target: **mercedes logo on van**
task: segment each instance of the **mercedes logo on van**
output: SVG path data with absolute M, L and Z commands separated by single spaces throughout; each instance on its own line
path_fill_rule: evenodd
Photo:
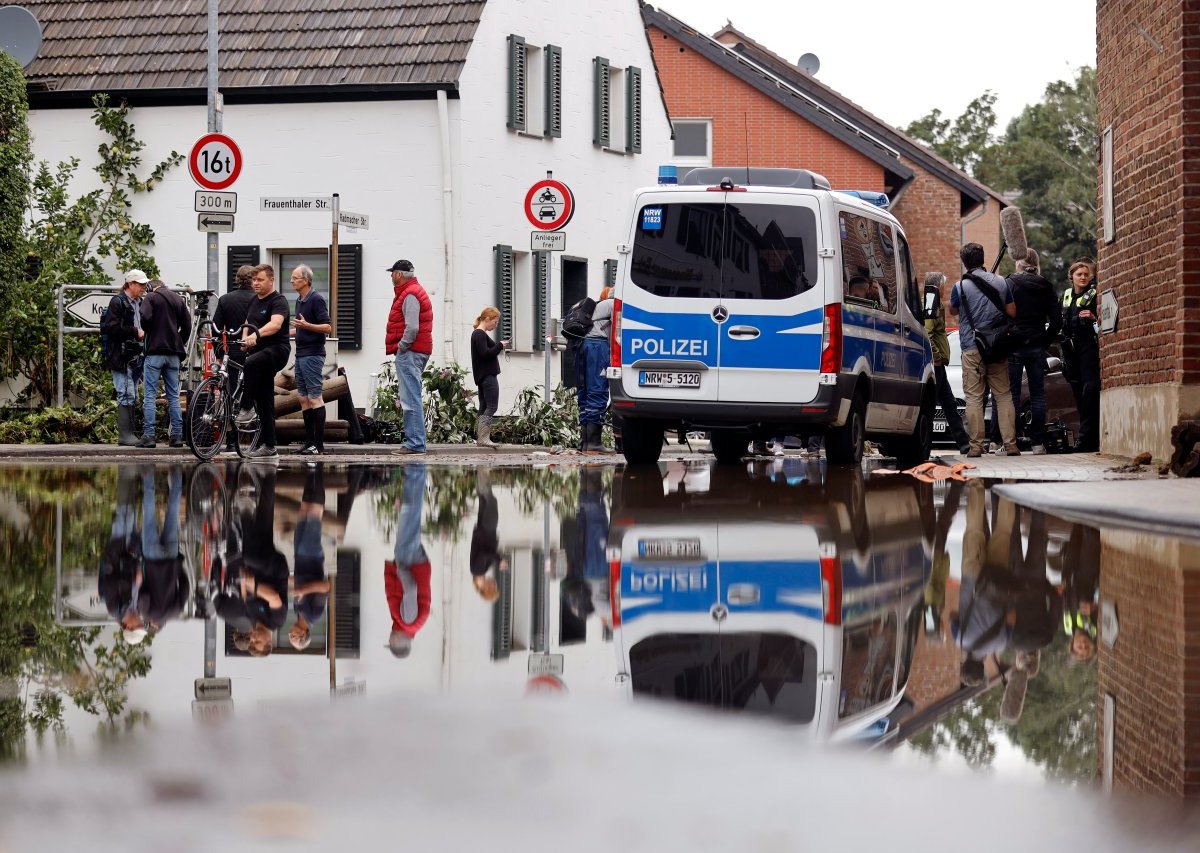
M 723 305 L 719 305 L 714 308 L 711 315 L 714 321 L 718 324 L 724 323 L 729 318 L 729 310 Z

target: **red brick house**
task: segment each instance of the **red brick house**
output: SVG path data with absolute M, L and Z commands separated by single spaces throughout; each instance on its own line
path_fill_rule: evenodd
M 952 283 L 960 270 L 959 247 L 972 239 L 982 244 L 990 262 L 1000 245 L 999 212 L 1004 203 L 1000 195 L 798 68 L 729 25 L 710 38 L 663 11 L 644 4 L 643 13 L 667 106 L 674 126 L 676 163 L 681 166 L 718 165 L 807 168 L 826 176 L 835 188 L 885 192 L 891 200 L 890 209 L 904 225 L 919 274 L 940 269 Z

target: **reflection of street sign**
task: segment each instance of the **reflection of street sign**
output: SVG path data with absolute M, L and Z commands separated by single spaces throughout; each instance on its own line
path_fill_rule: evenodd
M 195 203 L 194 208 L 196 213 L 216 213 L 233 214 L 237 212 L 237 192 L 217 192 L 198 190 L 195 194 Z
M 219 133 L 209 133 L 198 139 L 192 148 L 188 158 L 189 170 L 194 181 L 202 187 L 209 190 L 222 190 L 232 185 L 239 177 L 242 166 L 242 155 L 238 146 L 230 137 Z
M 100 326 L 100 312 L 107 307 L 115 293 L 110 291 L 109 293 L 90 293 L 64 306 L 65 310 L 80 320 L 83 324 L 96 327 Z
M 199 700 L 220 699 L 231 699 L 231 679 L 227 677 L 215 677 L 213 678 L 203 678 L 195 679 L 194 688 L 195 698 Z
M 198 230 L 204 232 L 211 232 L 230 233 L 234 231 L 234 223 L 235 217 L 231 214 L 198 214 Z
M 549 232 L 539 231 L 535 231 L 531 233 L 531 251 L 565 251 L 566 247 L 566 234 L 562 231 L 553 231 Z
M 333 695 L 337 698 L 341 698 L 364 695 L 366 688 L 366 682 L 362 680 L 347 679 L 344 683 L 335 687 Z
M 537 229 L 544 231 L 556 231 L 566 226 L 574 214 L 575 204 L 572 191 L 563 183 L 549 178 L 535 183 L 529 190 L 525 198 L 524 211 L 529 222 Z
M 1119 633 L 1119 628 L 1116 604 L 1110 599 L 1102 599 L 1100 603 L 1101 616 L 1100 633 L 1100 640 L 1105 646 L 1112 648 L 1116 643 Z
M 537 676 L 548 675 L 561 676 L 564 671 L 564 656 L 560 654 L 530 654 L 528 658 L 527 671 L 530 676 Z
M 367 215 L 348 211 L 343 209 L 339 209 L 338 214 L 339 225 L 366 230 L 369 230 L 369 218 Z
M 195 699 L 191 705 L 193 718 L 198 721 L 209 723 L 218 721 L 225 717 L 233 715 L 234 703 L 232 699 Z

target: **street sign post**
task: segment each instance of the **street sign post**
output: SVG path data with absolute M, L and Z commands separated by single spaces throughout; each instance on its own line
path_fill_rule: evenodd
M 196 213 L 216 213 L 233 214 L 237 212 L 237 192 L 218 192 L 199 190 L 195 192 L 195 203 L 194 208 Z
M 200 137 L 193 146 L 188 158 L 189 170 L 194 181 L 206 190 L 223 190 L 235 183 L 239 176 L 242 168 L 242 155 L 238 146 L 231 138 L 221 133 L 212 132 Z
M 233 214 L 213 214 L 203 213 L 198 215 L 198 230 L 202 232 L 217 233 L 232 233 L 234 230 L 235 218 Z
M 562 231 L 547 232 L 543 231 L 533 231 L 531 234 L 531 251 L 557 251 L 561 252 L 566 250 L 566 233 Z
M 100 314 L 109 304 L 114 294 L 110 293 L 90 293 L 64 306 L 64 310 L 71 314 L 86 326 L 99 327 L 101 320 Z
M 559 244 L 558 240 L 552 239 L 547 242 L 549 248 L 537 249 L 538 232 L 558 232 L 568 224 L 575 212 L 575 203 L 572 191 L 565 183 L 553 179 L 553 171 L 546 171 L 546 178 L 533 184 L 527 192 L 524 201 L 523 210 L 527 219 L 536 230 L 530 241 L 534 251 L 561 251 L 565 249 L 565 236 L 561 237 L 561 248 L 553 248 Z M 544 401 L 549 403 L 551 391 L 551 355 L 553 338 L 551 313 L 552 297 L 552 266 L 547 258 L 547 270 L 543 309 L 543 319 L 546 338 L 543 345 L 544 359 Z

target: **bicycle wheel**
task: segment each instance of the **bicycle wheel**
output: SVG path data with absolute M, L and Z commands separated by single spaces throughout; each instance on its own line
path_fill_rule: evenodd
M 261 427 L 257 414 L 249 425 L 234 424 L 237 440 L 236 447 L 238 455 L 244 459 L 249 457 L 250 453 L 259 446 Z
M 225 441 L 229 421 L 228 416 L 228 398 L 222 377 L 216 375 L 204 381 L 195 392 L 189 402 L 187 417 L 190 428 L 192 448 L 195 455 L 202 460 L 209 460 L 219 452 Z

